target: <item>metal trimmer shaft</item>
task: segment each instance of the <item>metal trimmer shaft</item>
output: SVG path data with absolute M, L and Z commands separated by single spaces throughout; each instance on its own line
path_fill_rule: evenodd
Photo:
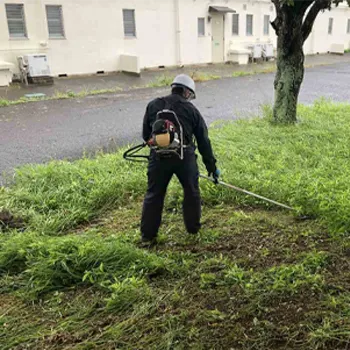
M 224 186 L 235 190 L 246 194 L 257 198 L 268 202 L 284 208 L 286 209 L 295 211 L 296 209 L 286 205 L 278 202 L 259 195 L 240 188 L 224 182 L 220 181 L 217 182 L 217 183 Z M 204 175 L 200 174 L 200 177 L 215 183 L 215 181 L 214 179 Z

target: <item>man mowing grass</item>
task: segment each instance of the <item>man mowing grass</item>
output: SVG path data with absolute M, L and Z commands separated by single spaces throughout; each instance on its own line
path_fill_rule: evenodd
M 209 174 L 217 183 L 220 172 L 217 168 L 210 141 L 206 124 L 200 113 L 190 101 L 195 98 L 195 83 L 189 76 L 182 74 L 175 78 L 171 85 L 172 93 L 165 97 L 155 99 L 148 104 L 143 123 L 143 139 L 151 147 L 151 152 L 148 167 L 148 187 L 143 206 L 141 225 L 142 242 L 154 245 L 157 241 L 157 236 L 160 225 L 166 191 L 169 183 L 174 173 L 178 178 L 184 190 L 183 212 L 184 222 L 188 233 L 197 234 L 201 227 L 201 207 L 199 185 L 198 181 L 199 175 L 195 151 L 194 136 L 204 163 Z

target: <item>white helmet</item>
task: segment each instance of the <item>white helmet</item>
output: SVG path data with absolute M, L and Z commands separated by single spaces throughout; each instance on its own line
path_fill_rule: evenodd
M 184 87 L 190 90 L 193 94 L 193 98 L 196 98 L 196 94 L 195 92 L 196 88 L 195 87 L 195 83 L 193 79 L 189 76 L 185 74 L 181 74 L 177 76 L 176 76 L 171 85 L 171 87 L 178 86 Z

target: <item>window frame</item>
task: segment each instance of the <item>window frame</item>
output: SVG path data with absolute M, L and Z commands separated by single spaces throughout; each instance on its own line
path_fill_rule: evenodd
M 63 14 L 63 7 L 62 5 L 46 4 L 45 7 L 46 17 L 48 33 L 48 36 L 50 40 L 55 40 L 66 39 L 66 34 L 64 21 Z M 48 14 L 47 9 L 50 7 L 58 7 L 60 10 L 60 22 L 62 30 L 62 35 L 60 36 L 51 36 L 50 33 L 50 28 Z
M 240 32 L 239 27 L 240 21 L 240 17 L 239 13 L 236 13 L 232 14 L 232 35 L 237 36 L 241 35 L 239 34 Z M 234 18 L 237 18 L 237 26 L 236 28 L 234 27 L 235 21 L 234 23 Z M 234 29 L 237 29 L 237 32 L 234 31 Z
M 333 17 L 329 17 L 328 26 L 328 35 L 333 35 L 333 31 L 334 19 Z
M 198 17 L 197 20 L 197 33 L 198 37 L 202 37 L 206 36 L 206 30 L 205 21 L 205 17 Z M 200 27 L 201 22 L 203 24 L 203 28 Z M 203 32 L 200 32 L 200 29 L 203 29 Z
M 270 15 L 264 15 L 264 20 L 263 35 L 265 36 L 269 36 L 270 34 Z M 266 20 L 267 18 L 267 22 Z
M 254 36 L 254 15 L 252 14 L 246 14 L 246 36 Z M 248 32 L 249 27 L 248 26 L 248 18 L 251 18 L 251 32 Z
M 12 40 L 24 40 L 28 39 L 28 33 L 27 29 L 25 11 L 24 7 L 24 3 L 5 3 L 5 13 L 7 22 L 9 38 Z M 21 8 L 22 19 L 10 19 L 8 16 L 8 10 L 10 6 L 20 6 Z M 17 35 L 11 34 L 10 26 L 10 22 L 20 22 L 20 20 L 23 24 L 23 28 L 24 30 L 23 35 Z
M 125 8 L 122 9 L 123 22 L 124 38 L 127 39 L 133 39 L 137 38 L 136 21 L 136 13 L 135 9 Z M 133 33 L 127 33 L 127 22 L 125 16 L 125 15 L 127 12 L 131 12 L 133 15 Z

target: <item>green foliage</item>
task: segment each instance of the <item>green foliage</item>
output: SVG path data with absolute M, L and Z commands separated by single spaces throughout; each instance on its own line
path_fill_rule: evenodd
M 169 75 L 163 75 L 158 77 L 154 80 L 147 84 L 146 87 L 161 87 L 170 86 L 173 81 L 174 77 L 175 76 Z M 195 73 L 191 74 L 192 77 L 195 82 L 203 82 L 212 80 L 216 80 L 221 78 L 221 76 L 199 72 L 193 72 Z
M 111 155 L 100 156 L 95 159 L 83 159 L 73 163 L 58 161 L 52 162 L 47 165 L 32 166 L 28 165 L 16 171 L 15 182 L 8 188 L 0 193 L 0 208 L 5 207 L 16 212 L 20 216 L 29 217 L 29 226 L 41 233 L 55 234 L 89 220 L 107 209 L 124 204 L 143 192 L 144 186 L 144 177 L 142 166 L 122 161 L 122 152 Z
M 49 237 L 27 232 L 20 233 L 12 231 L 0 236 L 0 291 L 1 295 L 0 334 L 2 350 L 21 348 L 23 343 L 29 348 L 60 348 L 63 343 L 66 348 L 86 349 L 90 348 L 181 349 L 225 349 L 239 343 L 242 350 L 286 348 L 293 349 L 344 349 L 348 340 L 350 322 L 348 286 L 347 239 L 342 237 L 331 238 L 317 222 L 294 222 L 290 215 L 279 212 L 240 209 L 223 205 L 203 209 L 203 219 L 207 223 L 198 238 L 188 237 L 181 232 L 182 215 L 165 213 L 161 244 L 151 249 L 138 249 L 134 242 L 134 231 L 128 231 L 129 224 L 134 226 L 142 203 L 138 201 L 132 206 L 122 207 L 102 218 L 90 228 L 65 236 Z M 213 231 L 207 225 L 215 228 L 215 240 L 201 239 Z
M 276 68 L 273 66 L 271 67 L 265 68 L 253 70 L 254 71 L 237 71 L 233 72 L 231 76 L 234 77 L 239 77 L 250 76 L 260 74 L 264 74 L 271 73 L 275 72 Z
M 148 84 L 147 83 L 147 87 L 159 87 L 170 86 L 174 78 L 173 76 L 161 75 L 163 76 L 158 77 L 153 81 Z
M 247 76 L 254 75 L 254 72 L 252 71 L 236 71 L 232 73 L 232 77 L 242 77 Z
M 323 252 L 311 252 L 305 256 L 300 263 L 289 265 L 280 265 L 267 269 L 263 272 L 256 272 L 252 269 L 246 270 L 240 267 L 236 264 L 223 271 L 219 274 L 211 273 L 202 273 L 200 284 L 201 288 L 205 288 L 223 285 L 239 286 L 249 298 L 257 298 L 260 304 L 264 300 L 274 298 L 285 298 L 292 295 L 302 293 L 305 289 L 319 291 L 324 287 L 324 279 L 320 273 L 325 266 L 328 256 Z
M 32 235 L 24 234 L 3 239 L 1 246 L 0 259 L 0 272 L 15 273 L 23 273 L 23 278 L 28 281 L 26 293 L 35 296 L 53 290 L 82 283 L 95 284 L 102 287 L 107 287 L 112 284 L 116 287 L 115 279 L 125 278 L 135 276 L 143 276 L 147 274 L 159 274 L 172 268 L 170 262 L 146 251 L 137 249 L 133 246 L 121 242 L 114 237 L 104 238 L 99 236 L 95 237 L 91 235 L 56 237 L 36 237 Z
M 300 122 L 293 127 L 270 125 L 271 111 L 265 107 L 267 118 L 224 124 L 222 128 L 218 129 L 211 133 L 215 149 L 219 159 L 219 166 L 226 181 L 235 185 L 298 208 L 300 212 L 320 217 L 335 232 L 343 233 L 349 231 L 350 225 L 348 218 L 350 203 L 347 199 L 349 195 L 350 181 L 347 175 L 349 171 L 347 159 L 350 155 L 350 144 L 348 136 L 350 129 L 350 105 L 334 104 L 322 100 L 309 107 L 299 106 L 299 113 Z M 251 197 L 243 196 L 234 191 L 230 191 L 224 188 L 216 189 L 208 185 L 204 185 L 205 200 L 213 202 L 227 202 L 237 201 L 242 204 L 256 205 L 258 201 Z
M 107 89 L 89 90 L 83 90 L 79 92 L 69 91 L 63 92 L 65 91 L 56 91 L 52 96 L 42 97 L 34 97 L 30 98 L 22 97 L 16 100 L 0 99 L 0 107 L 7 107 L 12 105 L 16 105 L 31 102 L 42 101 L 57 100 L 77 98 L 83 98 L 89 96 L 104 94 L 111 93 L 115 93 L 124 90 L 118 86 L 114 88 Z
M 269 121 L 271 117 L 271 108 L 263 107 L 266 118 L 223 123 L 220 128 L 212 128 L 210 134 L 216 155 L 219 161 L 218 165 L 222 171 L 222 178 L 227 182 L 297 208 L 298 212 L 320 218 L 334 233 L 343 234 L 350 230 L 350 222 L 348 214 L 350 210 L 350 185 L 349 168 L 347 160 L 350 156 L 350 106 L 345 104 L 334 104 L 321 100 L 310 106 L 299 106 L 299 123 L 293 127 L 271 125 Z M 127 203 L 144 194 L 146 183 L 146 170 L 143 164 L 129 163 L 122 159 L 122 151 L 115 154 L 98 156 L 94 159 L 84 159 L 71 163 L 63 161 L 52 162 L 46 165 L 26 166 L 17 170 L 14 183 L 9 187 L 0 191 L 0 208 L 10 209 L 16 216 L 27 218 L 29 222 L 29 228 L 40 233 L 55 235 L 97 217 L 100 213 Z M 264 202 L 223 187 L 218 187 L 203 180 L 201 184 L 203 201 L 208 205 L 223 203 L 235 203 L 242 205 L 272 207 Z M 175 207 L 181 206 L 182 197 L 180 187 L 173 184 L 169 190 L 169 197 Z
M 112 292 L 110 297 L 107 300 L 107 308 L 112 311 L 122 312 L 128 310 L 135 308 L 138 304 L 142 302 L 144 303 L 153 296 L 150 288 L 145 280 L 134 277 L 130 277 L 123 280 L 118 280 L 109 287 L 110 291 Z
M 140 249 L 134 244 L 139 238 L 139 219 L 146 182 L 144 165 L 124 162 L 121 152 L 73 162 L 53 162 L 46 165 L 28 166 L 19 169 L 10 187 L 0 188 L 0 210 L 7 208 L 16 216 L 25 218 L 28 224 L 24 231 L 11 229 L 0 233 L 0 337 L 3 349 L 13 349 L 25 343 L 27 347 L 48 348 L 59 346 L 82 348 L 194 349 L 235 347 L 245 349 L 272 349 L 280 347 L 315 349 L 345 349 L 349 338 L 350 320 L 348 257 L 350 244 L 347 233 L 349 229 L 349 152 L 350 112 L 349 105 L 337 105 L 320 100 L 313 106 L 299 106 L 299 123 L 291 127 L 271 125 L 271 108 L 264 107 L 265 118 L 223 123 L 220 128 L 214 126 L 210 133 L 225 181 L 297 207 L 299 212 L 317 215 L 318 221 L 296 222 L 290 212 L 272 209 L 270 205 L 205 181 L 201 182 L 204 222 L 202 233 L 188 238 L 182 225 L 181 209 L 182 193 L 177 182 L 170 185 L 159 246 L 149 249 Z M 21 302 L 37 301 L 40 296 L 40 304 Z
M 10 105 L 10 101 L 6 99 L 0 99 L 0 107 L 6 107 Z
M 20 233 L 8 237 L 6 236 L 4 237 L 0 236 L 0 275 L 6 273 L 16 273 L 21 272 L 25 269 L 27 257 L 27 253 L 30 246 L 32 244 L 36 241 L 38 235 L 31 233 L 27 233 L 24 235 Z
M 204 82 L 212 80 L 217 80 L 222 78 L 222 77 L 217 75 L 204 73 L 200 72 L 196 72 L 192 74 L 192 79 L 196 82 Z

